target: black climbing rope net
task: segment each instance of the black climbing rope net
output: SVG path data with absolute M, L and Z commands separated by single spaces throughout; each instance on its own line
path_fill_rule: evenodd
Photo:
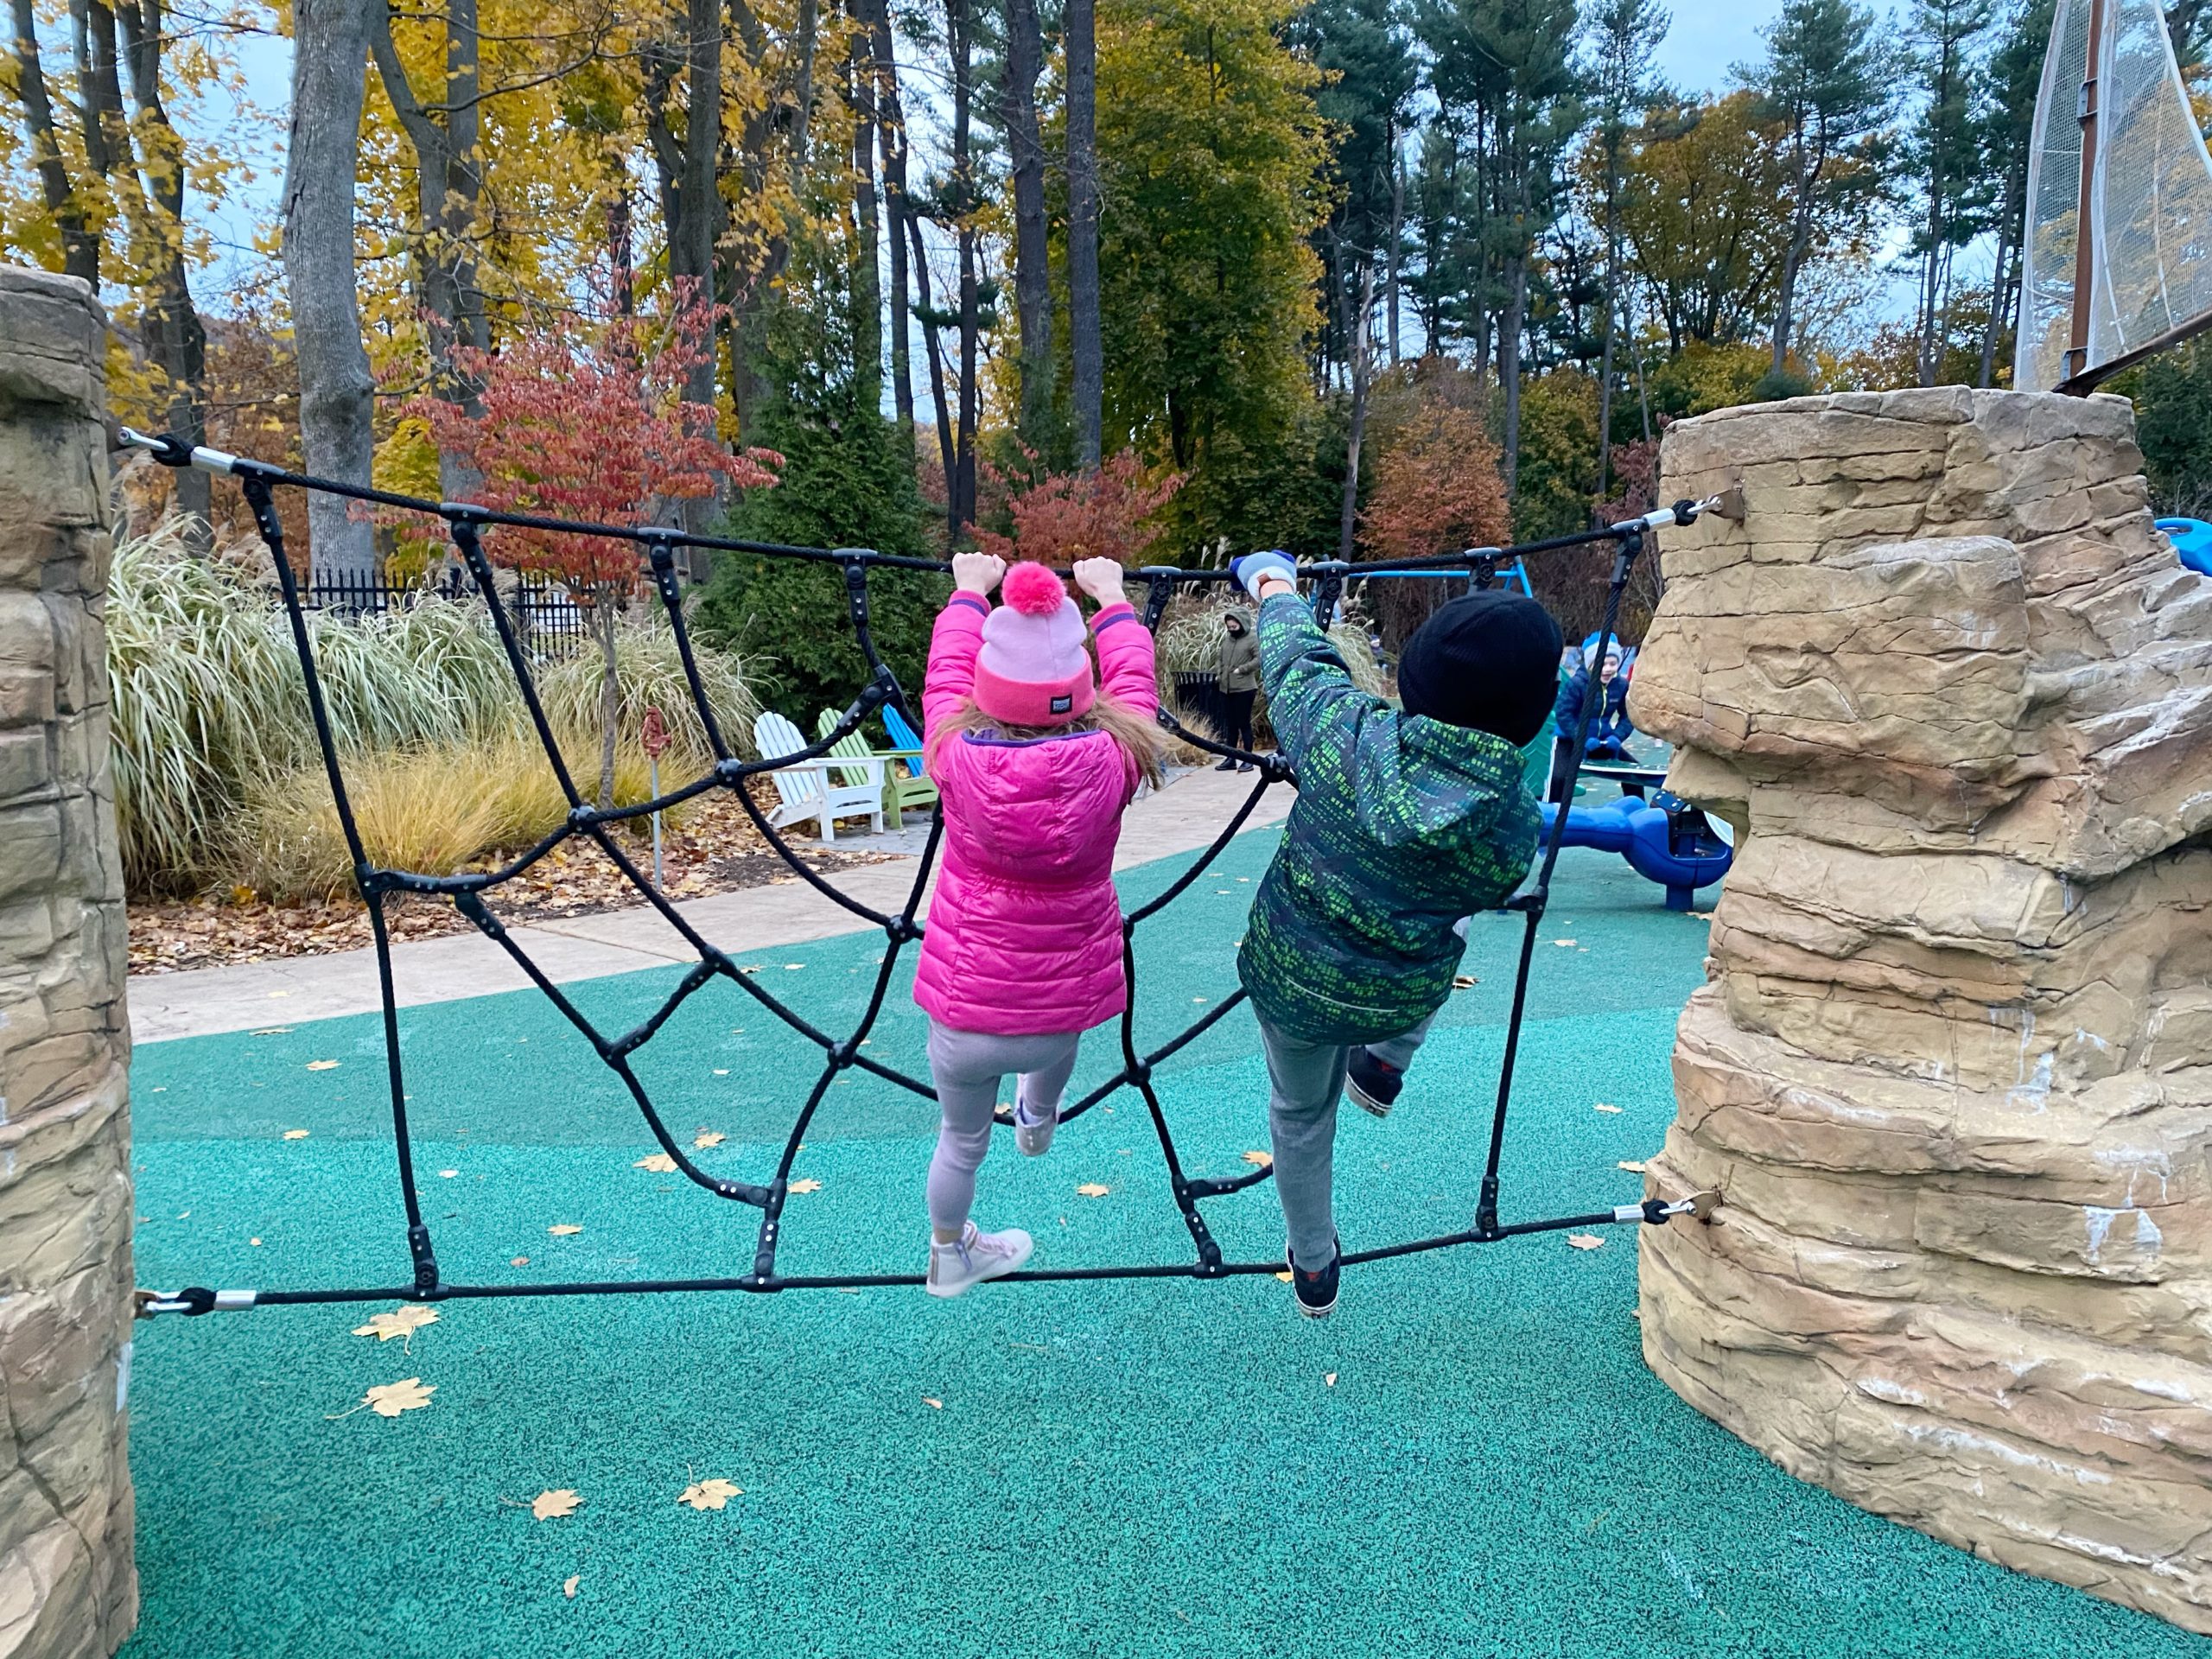
M 141 1291 L 141 1313 L 200 1313 L 275 1305 L 702 1291 L 749 1291 L 920 1285 L 922 1273 L 789 1274 L 776 1266 L 791 1169 L 809 1127 L 833 1084 L 855 1069 L 934 1100 L 930 1084 L 861 1052 L 890 988 L 902 948 L 922 937 L 919 908 L 944 833 L 935 816 L 906 899 L 895 913 L 876 910 L 841 891 L 795 854 L 744 787 L 751 777 L 823 757 L 887 704 L 921 730 L 915 709 L 871 638 L 868 578 L 874 569 L 947 572 L 947 563 L 858 549 L 824 550 L 688 534 L 674 528 L 612 526 L 425 499 L 320 479 L 124 428 L 120 437 L 170 467 L 191 467 L 236 479 L 270 556 L 302 671 L 315 738 L 371 927 L 378 972 L 390 1104 L 413 1281 L 405 1287 Z M 397 894 L 442 899 L 511 958 L 621 1081 L 656 1142 L 680 1174 L 715 1197 L 755 1208 L 761 1217 L 750 1271 L 732 1276 L 516 1284 L 452 1283 L 443 1279 L 419 1202 L 385 907 Z M 382 867 L 370 859 L 355 818 L 274 495 L 277 488 L 308 490 L 441 519 L 486 608 L 540 747 L 569 805 L 563 825 L 498 869 L 437 876 Z M 627 541 L 640 547 L 715 764 L 698 780 L 633 805 L 597 809 L 579 792 L 542 705 L 528 653 L 499 599 L 482 534 L 498 525 Z M 611 828 L 716 790 L 727 791 L 792 871 L 833 902 L 884 932 L 888 942 L 859 1025 L 842 1039 L 826 1033 L 766 990 L 696 930 L 609 832 Z M 704 690 L 682 604 L 676 552 L 689 546 L 830 564 L 843 574 L 850 625 L 872 678 L 829 733 L 798 752 L 745 761 L 734 752 Z M 690 998 L 715 980 L 728 982 L 822 1052 L 823 1062 L 765 1183 L 727 1179 L 701 1168 L 671 1132 L 632 1062 Z M 519 946 L 487 901 L 500 887 L 570 840 L 594 846 L 698 957 L 649 1016 L 625 1033 L 601 1029 Z M 1163 707 L 1160 723 L 1193 747 L 1256 767 L 1254 790 L 1186 872 L 1122 921 L 1128 1001 L 1119 1023 L 1121 1069 L 1061 1112 L 1063 1122 L 1080 1116 L 1126 1087 L 1136 1090 L 1147 1111 L 1193 1254 L 1186 1262 L 1034 1268 L 1007 1276 L 1028 1281 L 1148 1277 L 1221 1278 L 1280 1270 L 1280 1261 L 1228 1262 L 1209 1229 L 1201 1204 L 1269 1179 L 1271 1165 L 1233 1177 L 1192 1176 L 1184 1166 L 1153 1079 L 1157 1069 L 1244 1001 L 1241 988 L 1174 1038 L 1147 1052 L 1136 1043 L 1135 931 L 1186 890 L 1241 831 L 1269 788 L 1296 780 L 1281 758 L 1235 749 L 1185 728 Z M 1344 1254 L 1351 1265 L 1539 1232 L 1708 1215 L 1714 1199 L 1704 1193 L 1526 1222 L 1499 1219 L 1500 1163 L 1534 950 L 1567 817 L 1557 813 L 1533 880 L 1505 906 L 1525 918 L 1476 1215 L 1466 1230 Z M 1624 588 L 1652 529 L 1688 522 L 1716 503 L 1684 501 L 1637 519 L 1519 546 L 1379 564 L 1333 562 L 1303 567 L 1316 617 L 1326 624 L 1350 580 L 1387 571 L 1465 570 L 1471 588 L 1491 586 L 1500 564 L 1551 550 L 1611 542 L 1615 550 L 1600 631 L 1600 654 L 1613 640 Z M 1146 588 L 1145 626 L 1155 628 L 1177 588 L 1231 582 L 1227 570 L 1147 567 L 1137 574 Z M 1578 771 L 1596 699 L 1586 698 L 1572 753 Z

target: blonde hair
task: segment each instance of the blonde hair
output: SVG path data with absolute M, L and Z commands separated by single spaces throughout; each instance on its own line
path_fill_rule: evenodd
M 1101 687 L 1090 710 L 1072 721 L 1052 726 L 1026 725 L 1001 721 L 983 711 L 971 696 L 963 698 L 957 710 L 928 739 L 925 759 L 933 766 L 943 746 L 957 735 L 970 732 L 994 731 L 1012 741 L 1024 741 L 1093 731 L 1104 731 L 1138 768 L 1143 780 L 1157 790 L 1165 781 L 1166 742 L 1157 723 Z

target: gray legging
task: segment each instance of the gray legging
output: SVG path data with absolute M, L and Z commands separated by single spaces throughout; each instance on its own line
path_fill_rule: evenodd
M 932 1020 L 926 1051 L 941 1109 L 940 1135 L 929 1171 L 927 1197 L 932 1227 L 941 1232 L 957 1233 L 968 1218 L 974 1198 L 976 1174 L 988 1150 L 1001 1078 L 1011 1073 L 1019 1077 L 1018 1097 L 1038 1117 L 1046 1107 L 1057 1111 L 1075 1065 L 1081 1033 L 1003 1037 L 954 1029 Z
M 1336 1251 L 1332 1198 L 1333 1144 L 1339 1098 L 1344 1085 L 1350 1049 L 1345 1046 L 1310 1043 L 1279 1030 L 1262 1018 L 1259 1022 L 1272 1088 L 1269 1113 L 1274 1161 L 1274 1181 L 1284 1213 L 1290 1247 L 1295 1262 L 1310 1269 L 1324 1266 Z M 1409 1066 L 1433 1019 L 1433 1014 L 1394 1039 L 1365 1046 L 1370 1053 L 1402 1071 Z

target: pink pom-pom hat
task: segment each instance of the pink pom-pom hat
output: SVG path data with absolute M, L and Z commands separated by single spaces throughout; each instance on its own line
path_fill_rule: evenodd
M 1088 713 L 1096 701 L 1096 680 L 1081 615 L 1058 575 L 1041 564 L 1027 561 L 1012 566 L 1001 582 L 1002 603 L 986 619 L 973 691 L 976 704 L 993 719 L 1012 725 L 1047 727 L 1068 723 Z

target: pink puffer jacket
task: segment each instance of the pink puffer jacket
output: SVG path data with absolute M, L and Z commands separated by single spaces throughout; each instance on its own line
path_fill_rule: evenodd
M 970 731 L 933 748 L 929 770 L 940 791 L 944 827 L 941 875 L 931 904 L 916 978 L 917 1003 L 952 1028 L 1005 1036 L 1080 1032 L 1120 1014 L 1127 1002 L 1118 901 L 1110 873 L 1122 814 L 1141 781 L 1137 766 L 1107 733 L 1093 730 L 1019 742 Z M 972 690 L 988 604 L 978 596 L 956 593 L 936 622 L 923 701 L 928 738 L 933 740 Z M 1153 638 L 1127 601 L 1102 609 L 1092 622 L 1103 689 L 1147 718 L 1158 711 Z

